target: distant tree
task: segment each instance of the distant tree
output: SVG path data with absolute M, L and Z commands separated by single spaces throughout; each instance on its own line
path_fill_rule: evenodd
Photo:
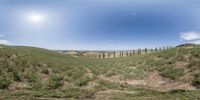
M 155 48 L 156 53 L 158 50 L 158 48 Z
M 133 52 L 131 51 L 129 51 L 129 55 L 132 56 L 133 56 Z
M 163 45 L 162 50 L 165 50 L 165 47 Z
M 115 52 L 114 50 L 114 54 L 113 52 L 114 56 L 114 59 L 116 57 Z
M 128 57 L 128 51 L 126 51 L 126 57 Z
M 135 50 L 131 51 L 133 52 L 133 57 L 135 54 Z
M 84 57 L 84 55 L 85 54 L 81 53 L 81 56 Z
M 108 58 L 110 58 L 110 53 L 108 51 Z
M 138 49 L 138 55 L 141 55 L 141 49 Z
M 144 50 L 146 54 L 148 51 L 148 49 L 146 48 Z
M 101 58 L 101 54 L 98 54 L 98 58 Z
M 159 51 L 162 51 L 162 49 L 163 48 L 159 47 Z
M 105 58 L 105 52 L 103 52 L 103 58 Z

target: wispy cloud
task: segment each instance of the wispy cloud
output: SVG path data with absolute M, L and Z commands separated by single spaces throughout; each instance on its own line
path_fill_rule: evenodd
M 11 45 L 11 43 L 7 40 L 0 40 L 0 44 Z
M 186 41 L 190 43 L 200 44 L 200 33 L 193 31 L 189 31 L 191 32 L 184 32 L 180 33 L 180 39 L 184 41 Z
M 198 44 L 200 44 L 200 40 L 194 40 L 196 41 L 191 41 L 191 43 Z
M 180 34 L 180 38 L 183 40 L 190 41 L 198 39 L 200 39 L 200 33 L 194 32 L 196 31 L 192 31 L 190 32 L 184 32 Z
M 7 41 L 9 40 L 3 39 L 4 35 L 2 34 L 0 34 L 0 44 L 11 45 L 11 42 Z

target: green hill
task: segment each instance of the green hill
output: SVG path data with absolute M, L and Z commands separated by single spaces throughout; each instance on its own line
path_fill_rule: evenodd
M 0 45 L 0 99 L 17 99 L 21 100 L 34 99 L 43 99 L 45 100 L 58 98 L 73 99 L 94 99 L 98 100 L 105 99 L 116 99 L 121 100 L 125 99 L 138 100 L 148 100 L 150 99 L 159 100 L 166 99 L 171 100 L 178 99 L 176 100 L 200 99 L 200 94 L 199 88 L 200 84 L 200 46 L 194 45 L 189 47 L 187 46 L 179 46 L 175 48 L 159 52 L 151 53 L 143 55 L 131 57 L 123 58 L 96 59 L 88 58 L 75 58 L 60 54 L 49 50 L 38 48 L 18 46 L 10 46 Z

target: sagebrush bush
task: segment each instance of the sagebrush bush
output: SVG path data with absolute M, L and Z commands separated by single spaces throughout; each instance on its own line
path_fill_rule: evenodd
M 36 73 L 37 72 L 30 72 L 30 74 L 29 72 L 27 76 L 28 82 L 31 82 L 29 83 L 34 82 L 35 82 L 39 81 L 38 77 Z
M 14 81 L 21 81 L 20 73 L 16 71 L 13 72 L 13 77 Z
M 196 74 L 194 79 L 193 84 L 199 88 L 200 88 L 200 73 L 198 74 Z
M 4 74 L 0 74 L 0 89 L 4 89 L 9 88 L 7 87 L 11 84 L 12 80 L 11 78 L 10 80 L 10 77 Z
M 58 88 L 63 85 L 63 80 L 62 82 L 63 79 L 64 78 L 58 75 L 50 75 L 48 81 L 48 88 L 50 89 L 54 89 Z
M 81 77 L 81 78 L 76 80 L 74 84 L 77 86 L 83 86 L 88 84 L 88 81 L 89 83 L 92 79 L 92 78 L 85 76 Z
M 183 77 L 184 71 L 183 69 L 176 68 L 175 66 L 171 65 L 167 66 L 164 66 L 164 67 L 160 69 L 161 75 L 167 78 L 169 78 L 173 80 L 178 80 L 182 75 Z

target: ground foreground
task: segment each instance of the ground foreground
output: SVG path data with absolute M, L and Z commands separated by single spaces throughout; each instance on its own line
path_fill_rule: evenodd
M 30 99 L 47 100 L 54 100 L 56 99 L 61 100 L 70 99 L 74 100 L 78 99 L 93 100 L 100 100 L 104 99 L 107 100 L 111 99 L 120 100 L 128 99 L 135 100 L 196 100 L 200 99 L 200 92 L 199 88 L 200 82 L 200 47 L 195 45 L 180 46 L 172 49 L 138 56 L 123 58 L 108 58 L 104 59 L 80 58 L 74 58 L 44 49 L 29 47 L 10 46 L 0 45 L 0 100 L 11 100 L 15 99 L 24 100 Z

